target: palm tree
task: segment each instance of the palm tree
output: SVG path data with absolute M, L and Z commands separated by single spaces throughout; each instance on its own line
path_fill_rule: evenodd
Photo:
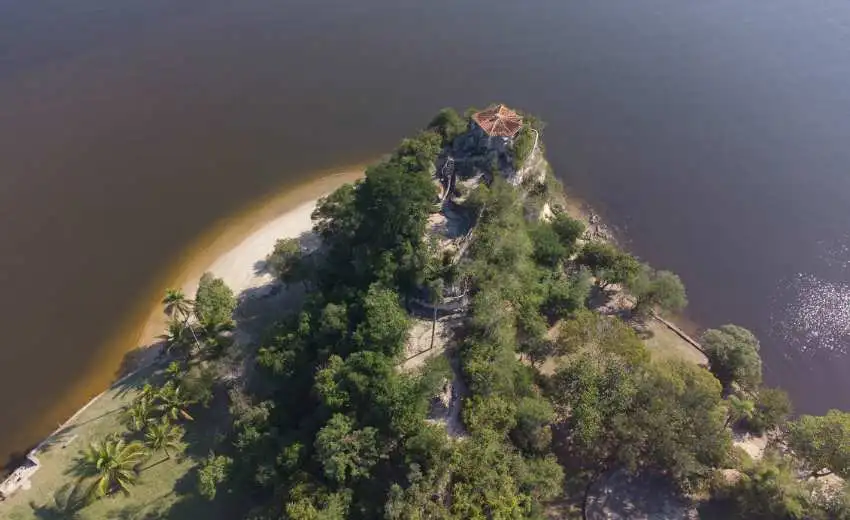
M 163 450 L 167 459 L 171 458 L 168 449 L 170 448 L 176 450 L 180 448 L 180 442 L 184 434 L 184 429 L 171 423 L 165 416 L 161 421 L 149 425 L 145 435 L 145 445 L 153 452 Z
M 152 399 L 156 396 L 157 390 L 149 383 L 145 383 L 142 388 L 138 395 L 138 398 L 145 398 Z
M 129 494 L 129 487 L 134 484 L 137 477 L 136 467 L 146 455 L 144 448 L 139 442 L 126 443 L 123 439 L 107 439 L 102 442 L 94 442 L 84 451 L 78 461 L 78 471 L 85 477 L 91 477 L 95 479 L 90 488 L 89 494 L 96 498 L 100 498 L 119 490 L 125 494 Z
M 139 395 L 129 406 L 125 408 L 123 415 L 124 422 L 129 430 L 135 432 L 141 432 L 153 419 L 152 415 L 155 410 L 150 396 L 146 395 Z
M 190 421 L 194 420 L 192 416 L 186 410 L 189 405 L 193 404 L 191 399 L 182 393 L 181 387 L 172 381 L 168 381 L 160 390 L 157 394 L 157 399 L 159 402 L 157 409 L 161 411 L 164 416 L 176 421 L 181 417 Z
M 725 424 L 726 427 L 739 421 L 752 418 L 755 412 L 755 404 L 753 401 L 746 399 L 742 399 L 732 394 L 727 400 L 728 409 L 728 415 Z
M 162 301 L 164 308 L 164 312 L 171 318 L 172 322 L 169 326 L 169 334 L 172 334 L 172 327 L 173 323 L 181 323 L 183 328 L 189 330 L 199 348 L 202 348 L 193 328 L 188 324 L 193 312 L 194 302 L 186 297 L 182 290 L 168 288 Z
M 173 319 L 178 319 L 182 318 L 186 321 L 192 312 L 192 302 L 185 295 L 182 290 L 170 288 L 166 290 L 162 303 L 164 306 L 164 313 Z
M 188 333 L 192 328 L 185 323 L 175 320 L 171 320 L 168 325 L 167 332 L 159 337 L 165 341 L 165 351 L 170 354 L 175 351 L 186 353 L 190 350 L 192 340 L 189 338 Z
M 230 320 L 220 322 L 213 320 L 207 320 L 202 323 L 200 332 L 204 343 L 204 348 L 210 354 L 214 356 L 219 354 L 230 345 L 230 339 L 224 334 L 234 329 L 234 322 Z

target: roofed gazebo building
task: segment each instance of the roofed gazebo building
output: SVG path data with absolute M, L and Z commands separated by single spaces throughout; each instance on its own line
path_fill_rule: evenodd
M 471 119 L 471 131 L 477 139 L 477 143 L 480 148 L 490 149 L 505 153 L 510 149 L 514 138 L 523 126 L 523 121 L 521 116 L 506 106 L 499 104 L 490 107 L 474 114 Z
M 464 177 L 475 175 L 475 172 L 482 172 L 487 176 L 496 169 L 512 184 L 516 185 L 521 182 L 524 169 L 515 162 L 514 143 L 523 130 L 525 124 L 521 115 L 503 104 L 496 104 L 475 113 L 470 118 L 468 131 L 454 142 L 452 155 Z

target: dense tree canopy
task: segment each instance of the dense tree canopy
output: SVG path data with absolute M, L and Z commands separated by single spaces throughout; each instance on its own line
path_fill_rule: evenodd
M 428 128 L 433 130 L 441 136 L 443 145 L 451 145 L 455 138 L 465 132 L 468 126 L 468 121 L 462 117 L 453 108 L 444 108 L 439 111 L 429 124 Z
M 687 300 L 684 286 L 677 275 L 669 271 L 656 271 L 644 265 L 629 282 L 629 288 L 633 295 L 638 299 L 633 311 L 639 315 L 645 315 L 656 309 L 671 312 L 682 310 L 687 304 Z
M 758 390 L 755 400 L 755 408 L 752 416 L 745 421 L 747 427 L 757 433 L 761 433 L 782 426 L 792 411 L 792 406 L 788 395 L 784 390 L 777 388 L 767 388 L 765 387 Z
M 789 446 L 807 465 L 813 476 L 821 476 L 834 473 L 844 478 L 850 478 L 850 414 L 836 410 L 830 410 L 825 416 L 804 415 L 789 425 L 789 433 L 788 442 Z
M 683 485 L 692 484 L 724 461 L 730 440 L 724 424 L 724 409 L 721 403 L 719 383 L 706 371 L 683 362 L 654 363 L 637 368 L 614 354 L 587 352 L 566 363 L 556 374 L 553 399 L 570 417 L 573 446 L 577 454 L 593 466 L 605 469 L 624 467 L 632 471 L 647 468 L 666 472 Z
M 664 475 L 687 491 L 698 491 L 724 467 L 736 462 L 744 474 L 716 493 L 749 518 L 841 518 L 848 509 L 840 499 L 820 506 L 792 476 L 790 458 L 753 464 L 731 455 L 729 425 L 743 424 L 754 430 L 774 429 L 785 421 L 791 407 L 784 392 L 762 388 L 758 341 L 745 329 L 728 324 L 703 336 L 712 371 L 650 353 L 630 321 L 586 309 L 594 276 L 604 298 L 615 284 L 637 299 L 636 314 L 680 310 L 686 303 L 684 286 L 674 273 L 654 270 L 609 243 L 592 241 L 577 248 L 585 226 L 557 208 L 549 221 L 536 221 L 525 208 L 548 190 L 511 186 L 498 177 L 470 190 L 465 200 L 452 202 L 452 211 L 474 226 L 456 245 L 465 254 L 441 250 L 438 239 L 426 235 L 429 216 L 439 208 L 433 176 L 437 157 L 461 149 L 468 121 L 445 108 L 420 135 L 404 140 L 390 156 L 367 169 L 364 178 L 321 199 L 312 217 L 323 247 L 306 254 L 295 239 L 278 240 L 266 267 L 285 283 L 303 282 L 306 295 L 295 309 L 275 309 L 274 323 L 249 349 L 225 342 L 237 300 L 223 281 L 208 273 L 202 277 L 194 302 L 171 290 L 163 302 L 171 319 L 165 356 L 170 363 L 120 416 L 129 431 L 90 448 L 81 459 L 80 470 L 101 495 L 132 487 L 145 453 L 139 440 L 168 457 L 190 438 L 206 439 L 192 474 L 198 493 L 215 507 L 228 499 L 245 520 L 442 519 L 541 519 L 550 500 L 573 502 L 575 489 L 585 489 L 608 470 Z M 804 416 L 790 425 L 787 444 L 813 474 L 850 475 L 850 419 L 834 410 L 824 417 Z M 463 291 L 463 312 L 442 324 L 450 336 L 445 353 L 416 366 L 420 353 L 405 351 L 413 324 L 432 319 L 432 348 L 438 308 L 421 309 Z M 526 115 L 527 124 L 513 144 L 518 163 L 527 159 L 538 122 Z M 215 431 L 183 435 L 217 413 Z M 477 157 L 474 168 L 485 168 L 490 157 Z
M 590 241 L 583 247 L 576 261 L 581 265 L 588 266 L 598 280 L 600 287 L 604 288 L 611 284 L 619 284 L 629 286 L 641 271 L 641 266 L 636 258 L 620 250 L 611 243 L 597 241 Z

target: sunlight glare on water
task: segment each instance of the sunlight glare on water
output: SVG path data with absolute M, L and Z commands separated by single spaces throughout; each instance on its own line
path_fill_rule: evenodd
M 846 354 L 850 345 L 850 284 L 844 282 L 828 280 L 822 277 L 807 273 L 798 273 L 780 286 L 774 299 L 774 308 L 780 310 L 772 316 L 773 334 L 785 344 L 787 351 L 815 354 L 820 353 Z M 845 241 L 829 244 L 821 243 L 823 254 L 820 258 L 828 270 L 842 272 L 850 269 L 850 245 Z

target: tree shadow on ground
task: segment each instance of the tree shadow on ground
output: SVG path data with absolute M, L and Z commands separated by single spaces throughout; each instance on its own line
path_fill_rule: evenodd
M 217 384 L 213 392 L 213 398 L 208 407 L 198 407 L 192 411 L 195 420 L 182 423 L 185 429 L 184 442 L 186 446 L 184 456 L 199 460 L 207 456 L 210 451 L 216 450 L 221 442 L 230 432 L 233 420 L 229 408 L 229 398 L 226 386 L 222 384 Z
M 131 505 L 111 510 L 108 517 L 111 520 L 159 520 L 163 518 L 167 515 L 167 509 L 161 506 L 157 508 L 156 503 L 164 500 L 173 494 L 173 490 L 162 495 L 145 504 Z
M 128 392 L 139 391 L 147 382 L 155 386 L 162 382 L 164 376 L 163 369 L 172 358 L 161 358 L 159 361 L 146 365 L 130 375 L 120 379 L 111 386 L 109 390 L 115 390 L 118 397 L 124 397 Z
M 647 474 L 631 475 L 624 471 L 615 471 L 595 484 L 591 490 L 587 505 L 586 516 L 587 520 L 617 520 L 622 519 L 641 520 L 645 519 L 662 520 L 683 520 L 696 517 L 696 510 L 693 503 L 679 493 L 669 479 L 659 475 Z
M 161 355 L 163 349 L 166 344 L 165 340 L 157 340 L 143 346 L 140 346 L 125 353 L 119 367 L 115 373 L 115 379 L 121 379 L 144 367 L 155 363 Z
M 234 314 L 237 324 L 238 343 L 243 346 L 250 344 L 254 338 L 259 338 L 273 324 L 287 314 L 299 308 L 307 292 L 300 284 L 284 285 L 278 282 L 273 282 L 260 286 L 247 289 L 241 292 L 238 298 L 239 303 Z
M 180 498 L 167 509 L 160 511 L 157 516 L 141 517 L 145 519 L 172 520 L 201 519 L 208 520 L 242 518 L 250 507 L 249 501 L 241 500 L 224 490 L 220 490 L 212 501 L 201 496 L 198 492 L 198 468 L 194 468 L 178 480 L 173 487 L 172 494 Z
M 737 520 L 741 517 L 736 512 L 734 506 L 730 501 L 722 500 L 711 500 L 701 503 L 697 508 L 700 520 Z

